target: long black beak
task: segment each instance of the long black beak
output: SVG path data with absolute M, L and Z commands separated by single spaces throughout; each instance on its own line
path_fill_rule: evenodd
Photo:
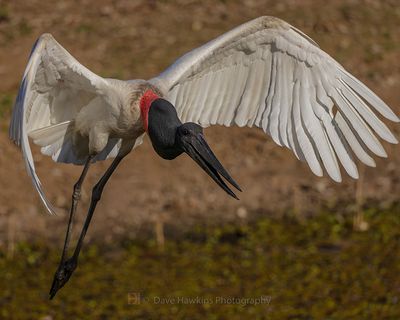
M 185 143 L 183 147 L 186 153 L 194 160 L 195 160 L 200 167 L 224 190 L 231 196 L 239 200 L 239 199 L 231 189 L 227 185 L 221 177 L 220 175 L 226 179 L 230 184 L 234 186 L 237 190 L 242 191 L 238 185 L 224 168 L 212 151 L 205 140 L 203 134 L 199 134 L 192 138 L 190 142 Z

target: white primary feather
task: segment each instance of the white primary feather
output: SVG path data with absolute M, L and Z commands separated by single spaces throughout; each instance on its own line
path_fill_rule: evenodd
M 276 143 L 290 148 L 298 158 L 307 162 L 313 172 L 319 176 L 323 174 L 322 166 L 334 180 L 341 181 L 339 162 L 343 165 L 348 174 L 354 178 L 358 177 L 357 168 L 352 156 L 353 152 L 364 163 L 370 166 L 375 166 L 375 161 L 368 155 L 368 150 L 384 158 L 386 153 L 375 134 L 391 143 L 397 143 L 397 139 L 371 109 L 375 109 L 390 121 L 399 122 L 399 119 L 386 104 L 362 83 L 344 69 L 340 64 L 319 48 L 315 42 L 299 30 L 279 19 L 272 17 L 260 17 L 234 29 L 183 56 L 158 76 L 149 81 L 156 85 L 175 106 L 182 121 L 194 121 L 204 126 L 212 124 L 230 125 L 234 124 L 260 127 L 273 138 Z M 191 99 L 187 100 L 179 98 L 190 89 Z M 232 84 L 232 78 L 237 84 Z

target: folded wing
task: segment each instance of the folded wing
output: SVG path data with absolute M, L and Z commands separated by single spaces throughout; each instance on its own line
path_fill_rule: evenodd
M 272 137 L 275 142 L 292 150 L 298 159 L 305 160 L 316 175 L 323 176 L 323 167 L 333 180 L 341 181 L 339 162 L 353 179 L 358 177 L 357 167 L 352 157 L 354 153 L 365 165 L 376 166 L 369 152 L 385 158 L 386 154 L 376 135 L 391 143 L 397 143 L 396 139 L 387 127 L 376 115 L 376 111 L 388 119 L 398 123 L 399 119 L 383 101 L 362 83 L 344 69 L 340 64 L 319 48 L 315 42 L 299 30 L 279 19 L 271 17 L 260 17 L 234 29 L 183 56 L 157 77 L 149 80 L 162 90 L 170 102 L 174 104 L 182 121 L 191 121 L 206 126 L 216 124 L 224 125 L 253 126 L 261 128 Z

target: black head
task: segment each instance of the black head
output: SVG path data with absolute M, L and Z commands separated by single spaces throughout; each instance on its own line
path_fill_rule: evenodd
M 176 135 L 175 139 L 180 145 L 183 148 L 185 144 L 189 144 L 193 142 L 193 139 L 199 135 L 203 135 L 203 128 L 199 125 L 195 123 L 189 122 L 188 122 L 181 125 L 177 128 Z
M 172 160 L 184 152 L 188 154 L 214 181 L 232 197 L 237 198 L 233 191 L 229 188 L 221 177 L 222 176 L 231 184 L 240 191 L 242 190 L 223 167 L 214 154 L 208 145 L 204 137 L 202 127 L 197 124 L 189 122 L 182 124 L 177 115 L 175 107 L 170 103 L 163 99 L 155 99 L 151 105 L 148 116 L 148 133 L 154 149 L 162 158 Z

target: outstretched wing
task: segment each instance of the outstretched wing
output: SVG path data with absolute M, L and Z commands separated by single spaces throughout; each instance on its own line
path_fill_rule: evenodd
M 157 77 L 149 80 L 161 89 L 169 101 L 174 104 L 182 121 L 193 121 L 205 126 L 212 124 L 247 126 L 255 126 L 261 128 L 272 137 L 275 142 L 292 150 L 298 159 L 305 160 L 315 175 L 322 176 L 324 167 L 331 178 L 337 181 L 341 181 L 339 162 L 343 165 L 348 174 L 354 178 L 358 178 L 358 171 L 352 156 L 353 152 L 365 165 L 376 166 L 368 151 L 382 157 L 387 155 L 375 134 L 391 143 L 397 143 L 396 139 L 387 127 L 375 114 L 373 110 L 396 123 L 400 120 L 386 104 L 362 83 L 349 73 L 305 34 L 282 20 L 272 17 L 260 17 L 228 32 L 208 43 L 184 55 Z
M 40 181 L 36 173 L 28 138 L 28 136 L 32 137 L 36 143 L 42 146 L 42 153 L 52 156 L 55 161 L 80 164 L 82 160 L 77 157 L 73 149 L 69 128 L 80 109 L 93 99 L 99 96 L 106 100 L 111 93 L 109 85 L 106 80 L 96 75 L 80 64 L 61 46 L 53 38 L 50 34 L 44 34 L 36 42 L 33 48 L 22 80 L 14 107 L 9 132 L 10 138 L 21 148 L 29 175 L 44 204 L 50 213 L 54 213 L 54 209 L 43 192 Z M 110 155 L 115 155 L 120 141 L 113 141 L 105 153 L 99 156 L 104 158 Z

